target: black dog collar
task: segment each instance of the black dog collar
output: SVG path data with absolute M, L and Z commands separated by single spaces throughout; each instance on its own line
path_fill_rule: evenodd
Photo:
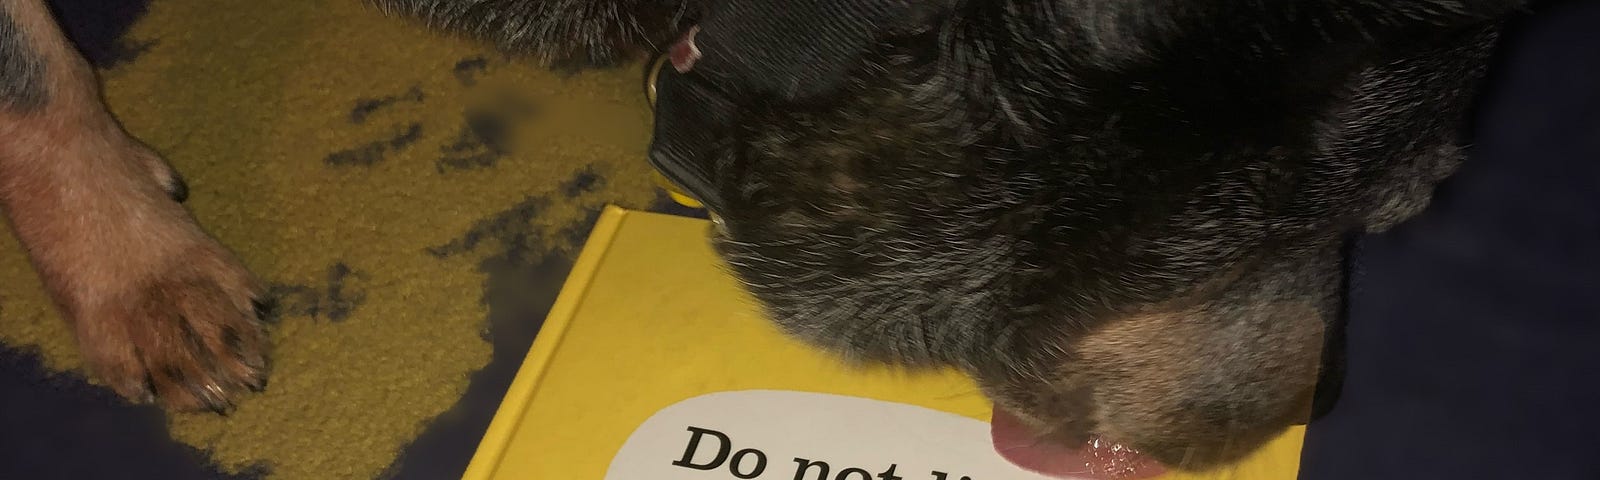
M 715 189 L 716 153 L 724 150 L 751 105 L 800 102 L 837 91 L 861 63 L 862 56 L 884 30 L 919 20 L 911 2 L 904 0 L 732 0 L 720 2 L 700 24 L 694 26 L 650 65 L 645 86 L 655 108 L 655 126 L 649 156 L 650 163 L 685 194 L 714 212 L 726 206 Z

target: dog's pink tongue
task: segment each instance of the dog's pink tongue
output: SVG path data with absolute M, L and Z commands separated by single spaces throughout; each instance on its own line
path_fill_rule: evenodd
M 1142 456 L 1131 449 L 1096 438 L 1077 448 L 1042 441 L 1012 414 L 996 407 L 991 422 L 991 434 L 995 449 L 1003 457 L 1022 468 L 1055 477 L 1100 480 L 1135 480 L 1153 478 L 1164 473 L 1164 469 L 1155 461 Z

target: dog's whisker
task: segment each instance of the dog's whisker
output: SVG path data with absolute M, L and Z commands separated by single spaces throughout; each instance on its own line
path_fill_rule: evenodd
M 1181 470 L 1188 469 L 1191 465 L 1197 448 L 1192 444 L 1185 448 L 1185 452 L 1179 463 L 1178 468 Z

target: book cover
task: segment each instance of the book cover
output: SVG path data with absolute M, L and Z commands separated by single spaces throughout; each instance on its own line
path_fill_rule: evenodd
M 465 474 L 467 480 L 1046 480 L 1041 476 L 1013 467 L 992 450 L 989 434 L 990 405 L 968 378 L 955 372 L 921 373 L 849 367 L 780 333 L 728 275 L 708 244 L 708 221 L 612 208 L 603 213 Z M 1302 430 L 1293 429 L 1242 464 L 1208 475 L 1168 474 L 1170 479 L 1293 479 L 1297 470 Z

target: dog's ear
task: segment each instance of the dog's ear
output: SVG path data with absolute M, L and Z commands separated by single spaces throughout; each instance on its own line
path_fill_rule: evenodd
M 524 56 L 553 67 L 564 68 L 605 67 L 635 59 L 658 50 L 697 18 L 712 0 L 366 0 L 388 14 L 418 19 L 432 28 L 489 41 L 508 53 Z

